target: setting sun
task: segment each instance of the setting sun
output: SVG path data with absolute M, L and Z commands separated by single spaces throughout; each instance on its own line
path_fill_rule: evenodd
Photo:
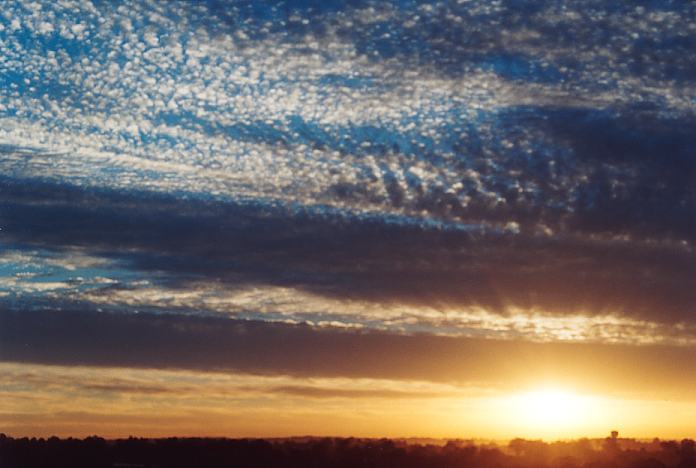
M 512 395 L 502 399 L 500 407 L 500 419 L 509 421 L 510 425 L 517 427 L 527 433 L 542 437 L 552 434 L 561 434 L 570 435 L 586 431 L 598 422 L 597 417 L 604 402 L 600 397 L 583 395 L 570 390 L 553 388 L 542 388 Z
M 523 418 L 533 424 L 544 425 L 565 426 L 577 423 L 587 417 L 587 413 L 591 408 L 591 398 L 581 396 L 569 391 L 550 389 L 543 389 L 523 394 L 516 398 L 521 407 L 519 411 L 523 414 Z

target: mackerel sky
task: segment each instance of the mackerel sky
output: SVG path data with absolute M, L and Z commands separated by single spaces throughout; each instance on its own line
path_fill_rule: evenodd
M 696 3 L 681 1 L 530 0 L 388 1 L 4 1 L 0 12 L 0 359 L 8 369 L 2 391 L 16 406 L 0 408 L 0 419 L 27 429 L 31 410 L 17 410 L 21 396 L 55 384 L 79 368 L 149 370 L 229 375 L 353 380 L 353 398 L 401 397 L 412 390 L 376 390 L 359 379 L 497 388 L 517 385 L 527 377 L 520 369 L 558 377 L 570 361 L 582 383 L 595 375 L 597 389 L 641 388 L 657 399 L 662 391 L 694 399 L 693 362 L 696 336 Z M 110 375 L 112 387 L 63 388 L 65 395 L 143 395 L 138 378 Z M 271 394 L 346 397 L 337 388 L 265 383 Z M 52 371 L 20 372 L 17 363 L 54 366 Z M 665 385 L 650 387 L 656 374 Z

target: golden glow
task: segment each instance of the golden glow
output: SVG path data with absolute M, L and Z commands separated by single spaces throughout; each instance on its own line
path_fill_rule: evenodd
M 512 414 L 522 423 L 533 429 L 554 430 L 564 430 L 586 424 L 590 417 L 597 412 L 599 403 L 596 398 L 579 395 L 571 391 L 556 389 L 541 389 L 524 393 L 511 397 Z
M 492 438 L 509 439 L 517 437 L 532 438 L 540 438 L 550 440 L 583 437 L 601 437 L 614 427 L 626 429 L 623 411 L 615 405 L 616 400 L 603 396 L 581 393 L 562 387 L 539 387 L 512 393 L 499 393 L 470 400 L 463 410 L 469 426 L 475 426 L 477 433 L 491 434 Z
M 497 389 L 420 381 L 350 378 L 313 378 L 145 369 L 46 366 L 25 364 L 0 363 L 0 425 L 5 433 L 15 436 L 83 436 L 98 434 L 106 437 L 147 436 L 194 436 L 273 437 L 310 434 L 323 436 L 476 438 L 507 440 L 518 437 L 547 440 L 606 437 L 612 429 L 619 430 L 622 437 L 653 438 L 683 438 L 696 436 L 696 401 L 692 398 L 670 400 L 632 394 L 601 391 L 556 380 L 551 384 L 521 391 L 502 387 Z

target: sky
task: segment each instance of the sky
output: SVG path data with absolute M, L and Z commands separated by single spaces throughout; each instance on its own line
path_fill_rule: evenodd
M 488 438 L 605 436 L 614 428 L 631 437 L 696 437 L 696 53 L 696 3 L 673 0 L 241 1 L 3 1 L 0 10 L 0 428 L 12 436 L 141 436 L 202 435 L 239 437 L 307 435 Z

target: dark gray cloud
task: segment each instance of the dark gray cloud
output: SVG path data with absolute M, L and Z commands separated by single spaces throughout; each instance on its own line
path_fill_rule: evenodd
M 85 189 L 67 185 L 6 179 L 0 189 L 0 216 L 6 241 L 58 250 L 78 247 L 92 254 L 115 258 L 137 271 L 155 273 L 171 287 L 185 287 L 193 280 L 222 281 L 231 285 L 258 284 L 289 286 L 328 296 L 410 304 L 434 304 L 476 306 L 502 312 L 509 306 L 538 309 L 554 313 L 581 312 L 588 314 L 614 312 L 659 321 L 690 320 L 695 299 L 696 263 L 691 246 L 674 241 L 652 241 L 642 235 L 643 224 L 626 221 L 625 230 L 614 229 L 620 205 L 604 209 L 599 202 L 592 211 L 596 228 L 589 223 L 551 235 L 532 231 L 512 232 L 481 223 L 470 229 L 434 226 L 416 222 L 393 222 L 375 217 L 363 217 L 308 208 L 293 211 L 260 203 L 238 204 L 137 192 Z M 688 207 L 676 208 L 675 223 L 691 223 L 685 217 Z M 584 224 L 580 215 L 564 219 L 566 225 Z M 611 237 L 624 233 L 628 239 Z M 655 208 L 655 216 L 665 215 Z
M 429 335 L 402 335 L 377 331 L 361 332 L 294 325 L 224 319 L 144 314 L 96 314 L 92 312 L 67 311 L 17 312 L 0 311 L 0 360 L 41 364 L 182 369 L 209 371 L 301 376 L 360 377 L 516 386 L 548 379 L 556 382 L 603 388 L 616 388 L 648 390 L 660 389 L 662 394 L 689 395 L 694 389 L 691 377 L 695 371 L 691 348 L 681 347 L 586 344 L 537 343 L 440 337 Z M 278 389 L 287 393 L 303 393 L 300 388 Z

